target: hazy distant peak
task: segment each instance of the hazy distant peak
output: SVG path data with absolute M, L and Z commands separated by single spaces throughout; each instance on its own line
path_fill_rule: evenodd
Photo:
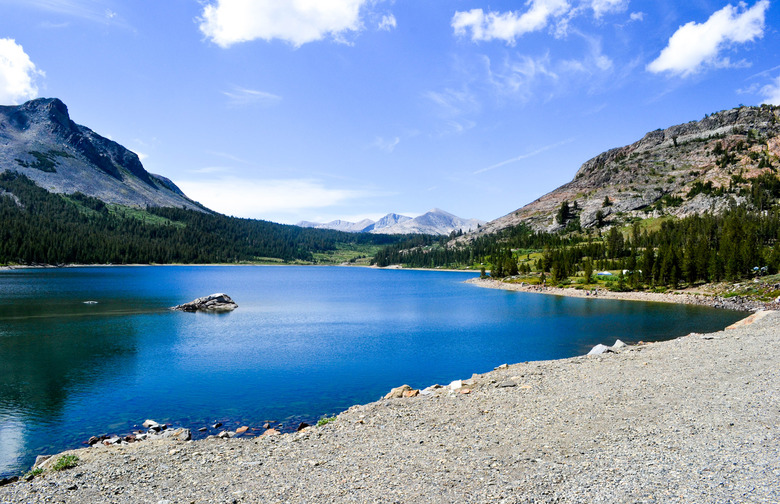
M 338 220 L 323 224 L 304 221 L 297 223 L 302 227 L 311 227 L 323 229 L 334 229 L 353 232 L 369 232 L 377 234 L 418 234 L 447 235 L 455 231 L 467 232 L 475 229 L 485 222 L 475 219 L 462 219 L 437 207 L 422 215 L 414 218 L 394 213 L 390 213 L 375 222 L 368 219 L 355 223 Z

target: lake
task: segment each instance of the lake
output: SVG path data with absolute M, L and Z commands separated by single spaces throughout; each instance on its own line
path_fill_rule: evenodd
M 721 329 L 746 315 L 742 313 L 693 306 L 562 297 L 484 289 L 462 283 L 476 273 L 390 270 L 332 267 L 212 266 L 154 266 L 0 270 L 0 477 L 17 474 L 30 467 L 37 455 L 81 446 L 90 436 L 108 433 L 127 434 L 147 418 L 193 429 L 193 436 L 205 436 L 196 430 L 220 421 L 233 430 L 240 425 L 259 427 L 267 420 L 278 421 L 285 430 L 378 398 L 404 382 L 418 389 L 488 371 L 500 364 L 580 356 L 599 343 L 650 341 Z M 216 292 L 226 292 L 240 305 L 236 311 L 219 315 L 169 311 L 168 307 Z

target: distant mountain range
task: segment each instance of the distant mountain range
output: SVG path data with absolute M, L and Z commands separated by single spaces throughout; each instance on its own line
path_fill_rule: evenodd
M 71 120 L 66 105 L 57 98 L 40 98 L 15 106 L 0 106 L 0 172 L 15 171 L 34 181 L 39 186 L 51 192 L 65 194 L 80 193 L 97 198 L 105 202 L 135 207 L 172 207 L 206 211 L 204 207 L 191 200 L 169 179 L 146 171 L 135 153 L 118 144 Z
M 461 231 L 465 233 L 476 230 L 486 222 L 476 219 L 464 219 L 442 210 L 435 208 L 424 214 L 414 218 L 393 213 L 388 214 L 377 221 L 365 219 L 355 223 L 341 220 L 336 220 L 326 223 L 318 223 L 306 221 L 299 222 L 297 226 L 320 229 L 329 229 L 357 233 L 394 234 L 413 234 L 448 235 L 454 231 Z

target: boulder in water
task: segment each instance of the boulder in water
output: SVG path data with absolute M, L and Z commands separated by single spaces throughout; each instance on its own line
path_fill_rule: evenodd
M 216 293 L 211 295 L 199 298 L 187 303 L 172 307 L 172 310 L 178 310 L 188 312 L 204 311 L 209 312 L 222 312 L 231 311 L 239 306 L 226 294 L 222 293 Z

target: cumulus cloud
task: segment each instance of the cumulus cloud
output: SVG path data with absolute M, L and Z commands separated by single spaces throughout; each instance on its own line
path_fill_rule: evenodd
M 452 18 L 451 25 L 456 35 L 461 36 L 470 36 L 473 42 L 488 41 L 496 39 L 505 41 L 509 44 L 514 44 L 515 40 L 525 34 L 541 30 L 548 26 L 552 20 L 568 13 L 571 8 L 570 4 L 565 0 L 530 0 L 529 7 L 526 12 L 490 12 L 486 13 L 481 9 L 473 9 L 469 11 L 457 11 Z
M 630 21 L 634 22 L 638 21 L 640 22 L 644 20 L 644 16 L 645 16 L 644 12 L 638 11 L 640 12 L 632 12 L 630 15 Z
M 267 0 L 216 0 L 215 4 L 210 3 L 204 7 L 199 27 L 202 33 L 216 44 L 225 48 L 237 43 L 260 39 L 268 41 L 277 39 L 291 43 L 296 47 L 331 36 L 338 40 L 346 33 L 358 31 L 363 27 L 360 18 L 360 10 L 369 0 L 303 0 L 289 1 Z
M 389 31 L 397 27 L 397 22 L 395 17 L 391 14 L 387 15 L 384 15 L 378 25 L 378 30 Z
M 761 94 L 763 97 L 762 103 L 770 104 L 775 105 L 780 105 L 780 75 L 774 79 L 773 82 L 761 88 Z
M 709 66 L 714 67 L 732 66 L 728 58 L 718 58 L 721 52 L 735 44 L 742 44 L 762 37 L 764 32 L 765 13 L 769 6 L 769 0 L 760 0 L 752 8 L 747 8 L 747 4 L 740 2 L 738 6 L 728 5 L 715 13 L 705 22 L 701 24 L 690 22 L 680 27 L 670 38 L 667 46 L 654 61 L 647 65 L 647 70 L 654 73 L 667 72 L 685 77 L 696 73 Z
M 36 78 L 44 76 L 43 72 L 37 69 L 35 65 L 24 51 L 23 47 L 16 43 L 14 39 L 2 38 L 0 42 L 0 104 L 17 104 L 36 97 L 38 93 Z
M 366 191 L 326 187 L 321 181 L 313 179 L 283 179 L 255 180 L 231 177 L 177 181 L 177 185 L 191 198 L 218 212 L 241 217 L 293 221 L 306 210 L 329 207 L 372 195 Z M 284 214 L 293 218 L 285 219 Z

